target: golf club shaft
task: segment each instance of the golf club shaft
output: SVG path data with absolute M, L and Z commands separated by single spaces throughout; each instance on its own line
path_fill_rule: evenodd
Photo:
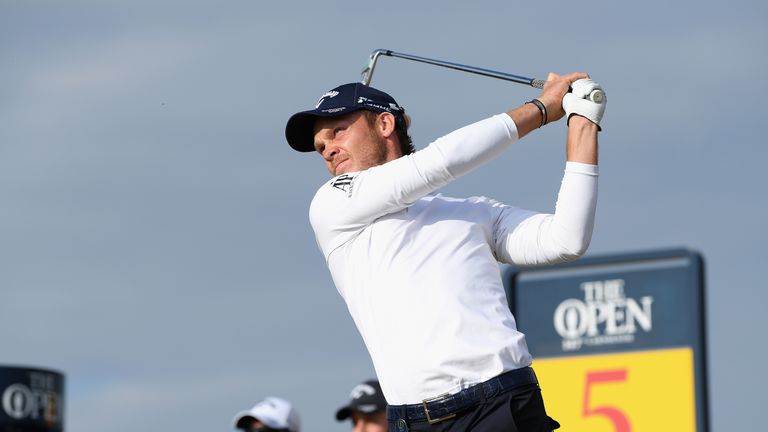
M 364 69 L 362 83 L 369 86 L 378 56 L 383 55 L 405 59 L 467 72 L 532 86 L 541 89 L 546 81 L 527 77 L 466 65 L 423 57 L 381 49 L 374 51 L 371 55 L 368 66 Z
M 368 64 L 362 72 L 362 78 L 361 82 L 369 86 L 377 60 L 382 55 L 390 56 L 443 67 L 490 77 L 527 85 L 535 88 L 542 89 L 545 83 L 545 80 L 531 78 L 477 67 L 423 57 L 381 49 L 377 49 L 371 53 Z M 597 103 L 601 103 L 604 99 L 604 92 L 600 89 L 595 89 L 586 97 L 590 100 Z

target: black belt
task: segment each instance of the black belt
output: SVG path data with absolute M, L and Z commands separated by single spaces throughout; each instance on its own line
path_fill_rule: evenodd
M 409 421 L 421 421 L 425 420 L 432 424 L 455 417 L 459 413 L 477 406 L 487 399 L 521 386 L 539 384 L 532 368 L 526 367 L 509 371 L 487 381 L 469 387 L 454 394 L 446 394 L 425 400 L 418 404 L 394 406 L 387 406 L 387 419 L 393 421 L 404 418 Z

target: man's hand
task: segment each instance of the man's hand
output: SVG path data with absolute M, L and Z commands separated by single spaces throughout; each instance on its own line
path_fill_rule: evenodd
M 572 114 L 579 115 L 588 119 L 599 126 L 601 120 L 606 106 L 606 98 L 603 96 L 599 103 L 590 100 L 589 95 L 595 90 L 602 90 L 599 84 L 590 79 L 579 79 L 571 84 L 572 92 L 564 95 L 562 104 L 567 117 L 567 123 Z
M 538 99 L 545 105 L 547 113 L 547 123 L 553 122 L 558 120 L 564 116 L 565 112 L 563 108 L 563 98 L 568 92 L 572 83 L 578 80 L 590 78 L 587 73 L 575 73 L 563 75 L 558 75 L 554 73 L 549 73 L 547 80 Z
M 512 110 L 507 113 L 516 124 L 519 138 L 523 137 L 533 130 L 542 126 L 546 123 L 557 121 L 565 115 L 564 104 L 564 97 L 568 95 L 572 85 L 580 80 L 588 80 L 589 75 L 585 73 L 574 73 L 563 75 L 550 73 L 538 98 L 538 102 L 532 101 Z M 579 97 L 584 98 L 594 89 L 577 83 L 576 87 L 580 94 L 587 90 L 586 95 Z M 572 113 L 582 115 L 584 111 L 572 111 Z M 583 98 L 583 102 L 595 103 Z M 544 107 L 537 106 L 539 101 Z M 604 101 L 601 107 L 604 111 Z M 599 111 L 600 118 L 603 111 Z

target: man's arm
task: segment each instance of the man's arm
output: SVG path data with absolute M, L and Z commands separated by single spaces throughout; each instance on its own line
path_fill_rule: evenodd
M 573 74 L 561 77 L 551 74 L 539 99 L 545 107 L 541 109 L 531 102 L 508 113 L 515 122 L 521 134 L 550 121 L 555 121 L 567 115 L 568 135 L 566 150 L 567 164 L 554 214 L 533 214 L 517 209 L 505 208 L 495 228 L 496 252 L 501 261 L 516 264 L 535 264 L 554 263 L 574 259 L 585 253 L 590 242 L 593 228 L 597 194 L 598 157 L 597 136 L 600 120 L 605 107 L 605 100 L 600 104 L 587 100 L 586 96 L 599 86 L 592 80 L 574 81 L 587 77 L 583 74 Z M 573 83 L 574 93 L 566 93 Z
M 597 186 L 598 166 L 569 161 L 566 166 L 557 201 L 554 214 L 539 214 L 512 208 L 505 209 L 494 228 L 495 250 L 498 261 L 520 265 L 549 264 L 576 259 L 585 253 L 590 243 L 593 230 L 597 197 Z
M 598 165 L 598 144 L 597 146 L 598 125 L 586 118 L 579 115 L 574 115 L 569 119 L 568 130 L 568 134 L 566 150 L 566 158 L 568 161 L 579 162 L 592 165 Z

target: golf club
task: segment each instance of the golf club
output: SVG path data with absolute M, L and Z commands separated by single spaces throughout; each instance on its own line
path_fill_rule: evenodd
M 490 77 L 517 83 L 529 85 L 535 88 L 543 88 L 545 80 L 530 78 L 498 71 L 434 59 L 407 54 L 384 49 L 376 49 L 371 54 L 368 63 L 362 72 L 362 78 L 361 82 L 366 85 L 370 85 L 374 69 L 378 59 L 382 55 L 399 58 L 448 68 Z M 590 93 L 589 98 L 592 102 L 601 103 L 605 95 L 602 90 L 595 90 Z

